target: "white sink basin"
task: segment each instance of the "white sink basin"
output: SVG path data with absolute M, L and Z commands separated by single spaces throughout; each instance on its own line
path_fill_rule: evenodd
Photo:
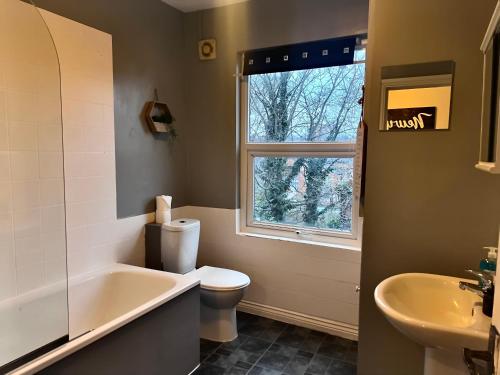
M 491 319 L 482 313 L 481 306 L 482 299 L 472 292 L 459 289 L 458 281 L 474 281 L 439 275 L 414 273 L 395 275 L 383 281 L 375 289 L 375 300 L 377 305 L 394 327 L 413 340 L 429 348 L 450 349 L 458 349 L 467 348 L 479 350 L 487 349 L 488 335 Z

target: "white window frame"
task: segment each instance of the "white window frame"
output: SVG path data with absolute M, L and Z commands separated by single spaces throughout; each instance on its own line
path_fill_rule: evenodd
M 249 111 L 249 88 L 248 77 L 237 74 L 237 94 L 239 98 L 237 102 L 237 109 L 239 113 L 240 147 L 240 218 L 239 228 L 241 233 L 267 236 L 277 238 L 302 240 L 320 243 L 349 245 L 359 247 L 362 220 L 359 216 L 360 183 L 356 180 L 360 174 L 359 168 L 360 164 L 357 160 L 359 147 L 357 143 L 332 143 L 328 142 L 314 143 L 250 143 L 248 137 Z M 344 157 L 353 159 L 353 199 L 351 217 L 352 228 L 350 233 L 338 231 L 281 224 L 256 222 L 253 218 L 253 161 L 256 156 L 306 156 Z

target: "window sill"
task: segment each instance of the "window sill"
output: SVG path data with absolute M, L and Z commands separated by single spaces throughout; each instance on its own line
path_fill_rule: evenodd
M 284 241 L 309 245 L 326 247 L 334 249 L 348 250 L 352 251 L 361 252 L 361 239 L 356 240 L 344 239 L 339 238 L 337 243 L 335 240 L 324 241 L 310 240 L 302 238 L 295 238 L 283 236 L 276 235 L 272 235 L 252 232 L 244 230 L 240 230 L 235 233 L 240 236 L 251 237 L 273 240 Z

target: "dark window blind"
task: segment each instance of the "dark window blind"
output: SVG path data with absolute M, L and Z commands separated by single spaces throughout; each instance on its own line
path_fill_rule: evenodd
M 350 36 L 348 37 L 336 38 L 268 48 L 252 50 L 244 52 L 243 61 L 243 74 L 248 75 L 279 72 L 345 65 L 352 64 L 354 59 L 354 52 L 358 36 Z

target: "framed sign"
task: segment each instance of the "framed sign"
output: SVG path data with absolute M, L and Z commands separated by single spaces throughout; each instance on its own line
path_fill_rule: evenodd
M 385 128 L 389 131 L 396 131 L 413 130 L 417 131 L 422 130 L 435 130 L 436 124 L 436 107 L 418 107 L 414 108 L 408 108 L 388 109 Z
M 432 130 L 447 130 L 450 126 L 451 103 L 453 83 L 454 63 L 450 61 L 385 67 L 382 67 L 380 123 L 380 131 L 409 131 L 416 132 Z

